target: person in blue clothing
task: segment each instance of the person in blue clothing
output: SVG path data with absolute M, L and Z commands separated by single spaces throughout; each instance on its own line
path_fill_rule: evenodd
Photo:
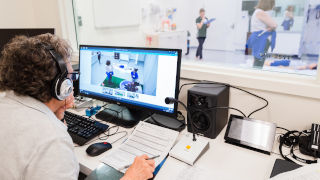
M 114 73 L 113 72 L 113 66 L 111 64 L 110 60 L 107 60 L 106 63 L 106 73 L 108 80 L 108 84 L 112 84 L 112 77 Z
M 131 73 L 132 81 L 133 83 L 137 83 L 137 81 L 139 77 L 137 72 L 138 70 L 136 67 Z
M 128 90 L 134 92 L 136 92 L 137 88 L 136 90 L 136 86 L 138 85 L 137 79 L 138 80 L 139 77 L 137 72 L 138 70 L 139 69 L 135 68 L 134 69 L 131 73 L 132 81 L 131 85 L 130 85 Z
M 274 8 L 275 4 L 275 0 L 260 0 L 252 16 L 251 23 L 251 33 L 252 33 L 248 40 L 248 48 L 252 48 L 252 52 L 254 57 L 254 60 L 253 67 L 261 69 L 263 67 L 269 47 L 271 46 L 272 50 L 273 50 L 275 46 L 276 34 L 275 29 L 277 28 L 277 24 L 275 20 L 271 18 L 272 9 Z
M 281 25 L 281 27 L 282 25 L 285 31 L 290 31 L 290 30 L 294 23 L 294 16 L 293 11 L 294 13 L 294 7 L 292 6 L 288 6 L 287 10 L 285 11 L 285 15 L 284 20 Z

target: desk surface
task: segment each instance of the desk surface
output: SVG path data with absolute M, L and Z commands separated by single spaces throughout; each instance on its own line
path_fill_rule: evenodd
M 224 138 L 225 128 L 216 139 L 209 139 L 209 148 L 196 162 L 193 167 L 171 157 L 169 157 L 159 172 L 155 179 L 157 180 L 176 179 L 215 179 L 232 180 L 236 179 L 241 180 L 261 180 L 269 178 L 276 158 L 280 157 L 274 154 L 268 155 L 225 143 Z M 87 155 L 85 151 L 90 144 L 79 147 L 75 147 L 75 153 L 80 164 L 80 171 L 88 176 L 100 163 L 100 159 L 107 154 L 111 151 L 108 151 L 96 157 L 91 157 Z M 110 137 L 107 141 L 111 143 L 123 135 L 124 134 L 120 134 Z M 121 128 L 120 126 L 119 132 L 124 130 L 131 134 L 134 128 L 129 129 Z M 120 145 L 125 139 L 125 138 L 112 145 L 114 148 Z M 273 148 L 274 152 L 278 152 L 278 145 L 276 142 Z M 85 115 L 84 111 L 77 112 L 72 110 L 71 111 L 80 115 Z M 185 129 L 184 131 L 180 133 L 178 138 L 187 133 Z M 100 140 L 94 141 L 99 142 Z

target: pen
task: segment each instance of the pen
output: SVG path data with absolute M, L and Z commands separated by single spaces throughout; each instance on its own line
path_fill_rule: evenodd
M 119 169 L 120 172 L 121 170 L 129 168 L 132 164 L 128 165 L 127 165 Z M 152 157 L 145 160 L 152 160 L 156 158 L 160 157 L 160 155 L 159 155 Z

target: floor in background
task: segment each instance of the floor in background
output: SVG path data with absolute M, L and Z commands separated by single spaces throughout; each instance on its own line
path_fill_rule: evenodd
M 252 68 L 253 60 L 253 55 L 245 55 L 243 51 L 237 51 L 233 52 L 229 51 L 209 50 L 203 50 L 203 60 L 197 60 L 195 56 L 196 52 L 196 48 L 190 48 L 190 52 L 188 56 L 183 54 L 182 61 L 202 63 L 207 64 L 219 66 L 224 66 L 240 68 Z M 287 73 L 294 74 L 298 74 L 311 76 L 315 76 L 318 72 L 315 70 L 298 70 L 297 68 L 314 63 L 318 63 L 318 57 L 311 57 L 305 56 L 300 59 L 291 59 L 290 67 L 276 67 L 264 66 L 263 70 L 270 71 Z M 266 60 L 273 60 L 275 59 L 269 58 Z

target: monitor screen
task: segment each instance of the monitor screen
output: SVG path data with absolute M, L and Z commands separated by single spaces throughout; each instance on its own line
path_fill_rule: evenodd
M 150 110 L 164 113 L 170 115 L 175 115 L 177 106 L 176 104 L 166 104 L 164 100 L 167 96 L 177 98 L 180 74 L 181 50 L 164 49 L 142 48 L 109 47 L 103 46 L 92 46 L 80 45 L 80 68 L 79 87 L 80 95 L 86 96 L 105 101 L 115 102 L 130 106 L 146 108 Z
M 8 43 L 12 38 L 18 35 L 24 35 L 30 37 L 42 34 L 49 33 L 54 34 L 54 28 L 37 28 L 33 29 L 0 29 L 0 51 L 2 51 L 4 45 Z

